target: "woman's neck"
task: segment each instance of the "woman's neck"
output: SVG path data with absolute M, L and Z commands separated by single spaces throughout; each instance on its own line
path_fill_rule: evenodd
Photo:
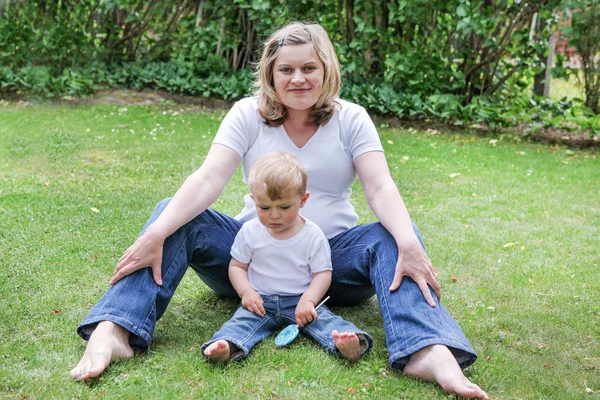
M 307 126 L 308 125 L 312 125 L 312 117 L 310 109 L 306 110 L 291 110 L 287 109 L 287 116 L 285 122 L 290 125 L 297 127 Z

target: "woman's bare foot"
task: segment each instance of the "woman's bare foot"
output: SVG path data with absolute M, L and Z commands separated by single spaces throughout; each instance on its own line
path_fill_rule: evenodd
M 340 333 L 335 329 L 332 333 L 332 337 L 335 343 L 337 348 L 343 356 L 347 358 L 352 361 L 357 361 L 360 357 L 360 342 L 358 337 L 355 333 L 351 332 L 344 332 Z
M 414 377 L 439 384 L 446 392 L 467 398 L 473 398 L 488 399 L 487 394 L 478 386 L 467 379 L 462 372 L 456 360 L 448 348 L 442 345 L 433 345 L 424 348 L 412 355 L 403 371 L 405 375 Z
M 101 321 L 91 335 L 85 352 L 82 358 L 75 368 L 70 371 L 70 375 L 78 380 L 88 380 L 101 374 L 112 361 L 130 358 L 133 356 L 133 351 L 128 341 L 129 337 L 129 331 L 120 326 L 109 321 Z
M 203 354 L 208 357 L 214 361 L 219 362 L 225 362 L 229 360 L 231 355 L 230 346 L 229 342 L 225 340 L 217 340 L 209 345 L 204 351 Z

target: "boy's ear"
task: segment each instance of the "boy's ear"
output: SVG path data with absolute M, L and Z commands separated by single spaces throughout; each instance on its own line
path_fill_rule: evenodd
M 300 207 L 302 208 L 303 207 L 310 196 L 310 193 L 308 192 L 307 191 L 301 199 Z

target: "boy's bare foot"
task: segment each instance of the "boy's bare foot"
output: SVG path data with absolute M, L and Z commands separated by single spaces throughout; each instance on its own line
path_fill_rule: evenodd
M 229 360 L 231 355 L 230 348 L 230 344 L 225 340 L 217 340 L 209 345 L 204 351 L 204 355 L 217 362 L 225 362 Z
M 336 330 L 332 330 L 332 337 L 335 343 L 337 348 L 343 356 L 347 358 L 352 361 L 357 361 L 360 357 L 360 342 L 358 336 L 353 332 L 344 332 L 340 333 Z
M 88 380 L 101 374 L 112 361 L 130 358 L 133 356 L 133 351 L 128 341 L 129 337 L 129 331 L 120 326 L 109 321 L 101 321 L 91 335 L 87 345 L 86 350 L 82 358 L 75 368 L 70 371 L 70 375 L 78 380 Z
M 414 377 L 439 384 L 446 392 L 467 398 L 471 398 L 488 399 L 487 394 L 478 386 L 467 379 L 462 372 L 456 360 L 448 348 L 442 345 L 432 345 L 422 349 L 412 355 L 403 371 L 405 375 Z

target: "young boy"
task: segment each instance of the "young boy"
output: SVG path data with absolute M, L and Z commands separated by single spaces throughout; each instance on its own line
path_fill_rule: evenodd
M 232 259 L 229 268 L 229 276 L 232 284 L 242 301 L 234 315 L 202 348 L 203 355 L 215 361 L 239 360 L 246 356 L 254 345 L 271 335 L 276 329 L 297 323 L 301 331 L 318 342 L 327 350 L 354 361 L 372 348 L 372 338 L 353 324 L 335 315 L 324 305 L 315 312 L 315 306 L 325 294 L 331 282 L 332 271 L 329 244 L 323 232 L 315 224 L 298 214 L 310 196 L 306 190 L 307 176 L 304 168 L 293 154 L 281 152 L 273 152 L 259 158 L 251 167 L 248 185 L 255 204 L 258 218 L 245 223 L 237 235 L 231 250 Z

